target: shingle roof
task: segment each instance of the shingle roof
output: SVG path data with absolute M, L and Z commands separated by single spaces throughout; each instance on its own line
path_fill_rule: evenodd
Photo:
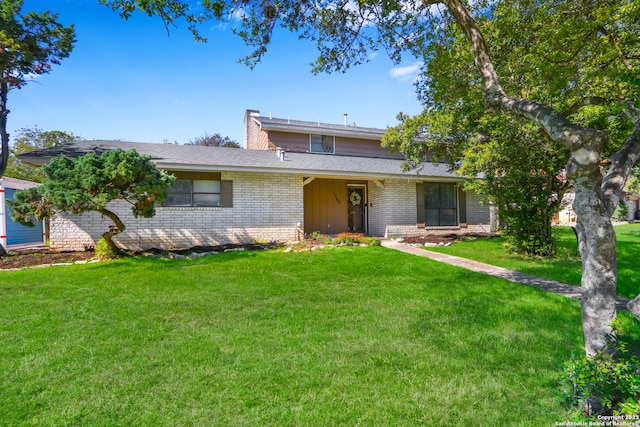
M 159 168 L 170 170 L 211 171 L 244 171 L 298 174 L 313 176 L 355 177 L 373 179 L 395 178 L 418 179 L 435 178 L 443 180 L 461 180 L 443 164 L 424 163 L 420 170 L 405 173 L 401 169 L 402 160 L 306 153 L 285 152 L 283 161 L 275 151 L 238 149 L 203 146 L 145 143 L 118 141 L 92 140 L 94 141 L 77 141 L 70 144 L 22 154 L 18 157 L 24 162 L 40 165 L 46 163 L 53 157 L 64 155 L 71 157 L 82 155 L 91 152 L 101 153 L 111 149 L 121 148 L 126 151 L 134 149 L 140 154 L 149 155 Z
M 361 127 L 353 125 L 343 125 L 315 122 L 285 119 L 260 116 L 252 116 L 252 119 L 264 130 L 276 130 L 288 132 L 303 133 L 321 133 L 323 134 L 368 139 L 381 140 L 386 130 L 377 128 Z

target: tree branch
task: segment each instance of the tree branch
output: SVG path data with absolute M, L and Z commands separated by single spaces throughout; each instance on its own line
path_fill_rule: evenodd
M 590 105 L 605 105 L 612 100 L 605 98 L 597 96 L 590 96 L 588 97 L 584 97 L 577 101 L 566 110 L 560 114 L 565 117 L 568 117 L 574 114 L 584 107 Z
M 531 120 L 544 129 L 551 139 L 562 144 L 573 152 L 585 148 L 589 151 L 595 151 L 600 152 L 606 141 L 606 136 L 603 132 L 592 129 L 585 129 L 570 122 L 561 114 L 546 105 L 530 100 L 507 96 L 501 85 L 497 74 L 493 66 L 488 49 L 480 28 L 468 10 L 460 0 L 443 0 L 445 4 L 464 33 L 470 45 L 476 66 L 482 76 L 485 92 L 484 102 L 487 108 L 499 110 L 512 114 L 523 116 Z M 595 165 L 600 161 L 590 156 L 582 156 L 573 160 L 585 164 Z M 586 147 L 587 142 L 592 146 Z
M 633 102 L 627 101 L 625 104 L 625 112 L 634 125 L 634 130 L 621 147 L 610 159 L 611 165 L 603 181 L 602 186 L 603 201 L 608 214 L 612 215 L 618 205 L 619 199 L 632 167 L 636 164 L 640 155 L 640 109 L 636 108 Z

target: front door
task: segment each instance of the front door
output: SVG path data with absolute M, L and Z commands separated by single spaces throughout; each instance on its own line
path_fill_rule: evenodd
M 366 233 L 366 218 L 365 211 L 366 204 L 365 195 L 366 195 L 364 186 L 348 186 L 348 226 L 350 232 L 359 233 Z

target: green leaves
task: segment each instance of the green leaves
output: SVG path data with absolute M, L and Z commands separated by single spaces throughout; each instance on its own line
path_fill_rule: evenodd
M 9 151 L 9 156 L 7 168 L 4 174 L 6 176 L 29 181 L 42 182 L 44 177 L 40 168 L 23 163 L 18 159 L 17 155 L 28 152 L 62 145 L 71 142 L 78 138 L 70 133 L 59 131 L 44 131 L 36 127 L 31 129 L 27 128 L 23 128 L 18 131 L 18 136 L 13 139 L 12 145 Z
M 10 216 L 15 221 L 28 226 L 33 227 L 35 223 L 51 217 L 54 213 L 51 205 L 43 199 L 42 190 L 42 186 L 34 187 L 16 192 L 13 199 L 5 201 L 11 208 Z
M 137 217 L 151 217 L 155 214 L 154 206 L 155 202 L 161 203 L 166 197 L 166 192 L 173 184 L 174 178 L 163 171 L 157 170 L 148 156 L 141 156 L 134 150 L 126 152 L 118 148 L 99 155 L 91 153 L 76 158 L 60 157 L 52 159 L 50 163 L 42 167 L 47 178 L 43 192 L 46 199 L 51 201 L 57 209 L 78 214 L 88 210 L 103 210 L 107 203 L 115 199 L 125 200 L 132 204 L 132 210 Z
M 37 75 L 49 73 L 53 65 L 60 64 L 60 60 L 69 56 L 75 42 L 74 30 L 73 25 L 65 27 L 57 21 L 57 15 L 48 11 L 38 14 L 30 12 L 23 16 L 19 15 L 23 0 L 1 0 L 0 5 L 0 135 L 1 139 L 0 158 L 0 176 L 2 176 L 7 166 L 9 151 L 9 136 L 6 130 L 9 111 L 7 107 L 8 91 L 13 88 L 20 88 L 26 83 L 28 75 Z
M 42 168 L 46 178 L 43 184 L 35 189 L 23 190 L 15 193 L 15 202 L 10 204 L 14 209 L 13 219 L 26 225 L 33 224 L 33 218 L 40 219 L 52 216 L 57 210 L 77 214 L 89 211 L 97 211 L 113 220 L 119 233 L 124 230 L 124 225 L 116 214 L 106 209 L 106 205 L 113 200 L 123 200 L 131 204 L 133 213 L 137 217 L 149 218 L 155 216 L 155 204 L 164 202 L 168 189 L 174 184 L 175 178 L 164 171 L 156 169 L 149 156 L 141 156 L 135 150 L 127 151 L 116 149 L 101 154 L 91 153 L 75 158 L 71 158 L 63 156 L 54 158 Z M 103 235 L 111 246 L 115 247 L 109 236 Z
M 595 355 L 571 361 L 565 364 L 565 376 L 561 382 L 564 402 L 569 405 L 590 412 L 588 416 L 605 415 L 637 415 L 640 408 L 640 376 L 636 373 L 640 367 L 640 361 L 636 355 L 630 353 L 625 344 L 621 343 L 611 343 L 606 352 L 599 352 Z
M 40 13 L 29 12 L 21 16 L 19 14 L 23 1 L 13 0 L 2 1 L 2 7 L 0 15 L 0 82 L 7 84 L 11 87 L 20 87 L 25 83 L 27 74 L 44 74 L 51 71 L 51 66 L 59 64 L 61 59 L 68 57 L 73 48 L 75 41 L 74 25 L 66 27 L 57 21 L 58 15 L 48 11 Z

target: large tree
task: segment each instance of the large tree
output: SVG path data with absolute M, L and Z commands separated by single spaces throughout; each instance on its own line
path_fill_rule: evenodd
M 568 185 L 560 173 L 568 156 L 561 148 L 547 140 L 536 128 L 520 119 L 494 114 L 490 115 L 480 111 L 459 111 L 464 104 L 456 102 L 452 109 L 432 109 L 412 118 L 399 114 L 400 124 L 388 130 L 382 139 L 382 145 L 394 152 L 400 152 L 406 157 L 402 168 L 409 170 L 420 167 L 425 160 L 444 161 L 449 168 L 459 175 L 468 177 L 463 186 L 481 196 L 483 201 L 499 208 L 499 222 L 507 241 L 509 251 L 535 256 L 547 256 L 554 253 L 552 234 L 552 219 L 559 209 L 561 199 Z
M 65 27 L 57 21 L 57 15 L 48 11 L 40 13 L 31 12 L 20 16 L 23 0 L 0 0 L 0 178 L 7 167 L 9 152 L 9 135 L 7 131 L 7 119 L 9 114 L 8 103 L 8 94 L 11 89 L 20 88 L 34 76 L 49 73 L 53 64 L 59 64 L 61 59 L 68 57 L 75 41 L 73 25 Z M 0 256 L 4 256 L 6 252 L 5 248 L 0 244 Z
M 524 0 L 520 2 L 472 2 L 473 8 L 462 0 L 420 1 L 329 0 L 321 3 L 284 0 L 278 2 L 249 0 L 211 0 L 203 3 L 204 9 L 190 9 L 189 2 L 182 0 L 99 0 L 127 17 L 138 7 L 147 13 L 160 15 L 167 26 L 186 16 L 190 26 L 205 18 L 226 19 L 242 14 L 235 31 L 255 50 L 244 59 L 254 66 L 265 52 L 276 27 L 281 26 L 317 43 L 319 55 L 312 71 L 343 71 L 370 58 L 370 53 L 384 47 L 392 59 L 399 60 L 407 51 L 428 61 L 432 58 L 429 48 L 437 46 L 447 49 L 451 42 L 446 31 L 453 24 L 462 31 L 471 51 L 486 108 L 512 116 L 525 118 L 540 128 L 549 139 L 565 147 L 571 153 L 565 169 L 576 193 L 574 209 L 578 217 L 577 230 L 583 263 L 582 286 L 582 314 L 586 353 L 591 354 L 604 349 L 613 331 L 611 324 L 616 315 L 616 236 L 610 221 L 626 180 L 640 153 L 640 111 L 636 103 L 640 96 L 637 71 L 640 67 L 640 3 L 627 0 L 576 1 L 572 0 Z M 489 50 L 519 48 L 508 44 L 516 30 L 522 32 L 532 42 L 521 53 L 520 72 L 535 79 L 536 85 L 513 90 L 504 87 Z M 609 109 L 612 115 L 622 111 L 630 124 L 626 137 L 619 147 L 611 147 L 609 133 L 603 130 L 591 114 L 588 105 Z M 500 6 L 517 8 L 511 34 L 487 31 L 478 23 L 494 14 Z M 536 86 L 547 86 L 547 94 L 573 92 L 571 105 L 562 110 L 537 95 Z M 640 299 L 636 298 L 627 306 L 640 320 Z
M 113 221 L 113 225 L 101 235 L 115 254 L 123 252 L 112 239 L 118 234 L 125 231 L 125 224 L 112 209 L 107 208 L 107 204 L 114 200 L 122 200 L 130 204 L 135 217 L 148 218 L 155 216 L 155 205 L 164 201 L 168 191 L 175 181 L 175 177 L 162 170 L 157 169 L 148 156 L 139 155 L 135 150 L 127 151 L 116 149 L 101 154 L 89 153 L 79 157 L 72 158 L 64 156 L 55 158 L 41 168 L 46 178 L 41 186 L 18 191 L 14 195 L 14 200 L 8 202 L 12 208 L 12 219 L 26 225 L 34 225 L 34 219 L 39 221 L 52 216 L 58 211 L 78 214 L 94 210 Z
M 523 8 L 522 16 L 542 25 L 542 34 L 535 35 L 548 45 L 550 55 L 563 53 L 574 58 L 573 67 L 582 68 L 579 73 L 568 69 L 570 61 L 563 61 L 564 69 L 560 73 L 568 82 L 564 90 L 571 90 L 571 83 L 581 85 L 575 99 L 576 113 L 579 106 L 592 103 L 613 105 L 624 110 L 633 126 L 626 140 L 610 157 L 607 165 L 603 166 L 603 158 L 609 146 L 609 134 L 578 119 L 568 120 L 568 116 L 548 105 L 531 99 L 507 94 L 494 67 L 482 29 L 461 1 L 445 1 L 448 10 L 467 38 L 484 88 L 484 102 L 487 107 L 507 114 L 526 118 L 541 128 L 550 138 L 566 147 L 571 153 L 566 169 L 576 194 L 574 209 L 578 217 L 576 227 L 583 264 L 582 275 L 582 315 L 586 352 L 590 355 L 605 349 L 613 331 L 611 324 L 616 315 L 616 235 L 611 223 L 611 217 L 617 205 L 626 180 L 640 153 L 640 110 L 634 105 L 638 95 L 637 89 L 625 82 L 634 69 L 638 70 L 638 20 L 640 9 L 627 1 L 605 2 L 566 2 L 542 7 L 532 3 Z M 628 307 L 640 318 L 637 298 Z M 553 63 L 547 62 L 544 67 L 553 68 Z M 559 82 L 551 76 L 551 82 Z
M 18 131 L 18 135 L 14 137 L 9 149 L 9 155 L 7 167 L 4 174 L 6 176 L 36 182 L 42 182 L 44 176 L 41 168 L 29 165 L 22 162 L 17 155 L 28 152 L 67 144 L 80 138 L 71 133 L 60 131 L 45 131 L 35 127 L 33 128 L 23 128 Z
M 15 88 L 19 89 L 35 76 L 50 73 L 53 64 L 60 64 L 61 59 L 67 58 L 72 50 L 75 40 L 74 25 L 65 26 L 58 22 L 58 15 L 47 11 L 39 13 L 31 12 L 21 15 L 23 0 L 1 0 L 0 5 L 0 136 L 2 145 L 0 150 L 0 177 L 7 167 L 9 135 L 7 131 L 7 119 L 9 112 L 7 103 L 9 91 Z
M 423 57 L 427 57 L 416 85 L 419 97 L 425 108 L 423 113 L 414 117 L 399 115 L 401 123 L 388 131 L 383 138 L 383 145 L 405 155 L 404 169 L 416 168 L 429 157 L 436 161 L 444 160 L 454 172 L 467 177 L 484 176 L 484 179 L 467 179 L 465 185 L 499 208 L 499 219 L 512 251 L 534 255 L 547 255 L 553 252 L 553 240 L 551 234 L 551 222 L 567 184 L 560 174 L 570 154 L 564 147 L 548 138 L 533 125 L 520 118 L 487 112 L 482 101 L 483 89 L 464 35 L 456 25 L 450 25 L 443 29 L 448 40 L 447 44 L 432 44 L 420 47 Z M 505 48 L 495 51 L 494 59 L 508 75 L 506 82 L 508 88 L 518 90 L 536 85 L 519 69 L 514 76 L 514 67 L 520 65 L 522 55 L 517 49 Z M 484 19 L 483 28 L 493 34 L 512 25 L 514 9 L 508 7 L 508 13 L 493 13 L 490 19 Z M 519 33 L 510 37 L 512 45 L 523 46 Z

